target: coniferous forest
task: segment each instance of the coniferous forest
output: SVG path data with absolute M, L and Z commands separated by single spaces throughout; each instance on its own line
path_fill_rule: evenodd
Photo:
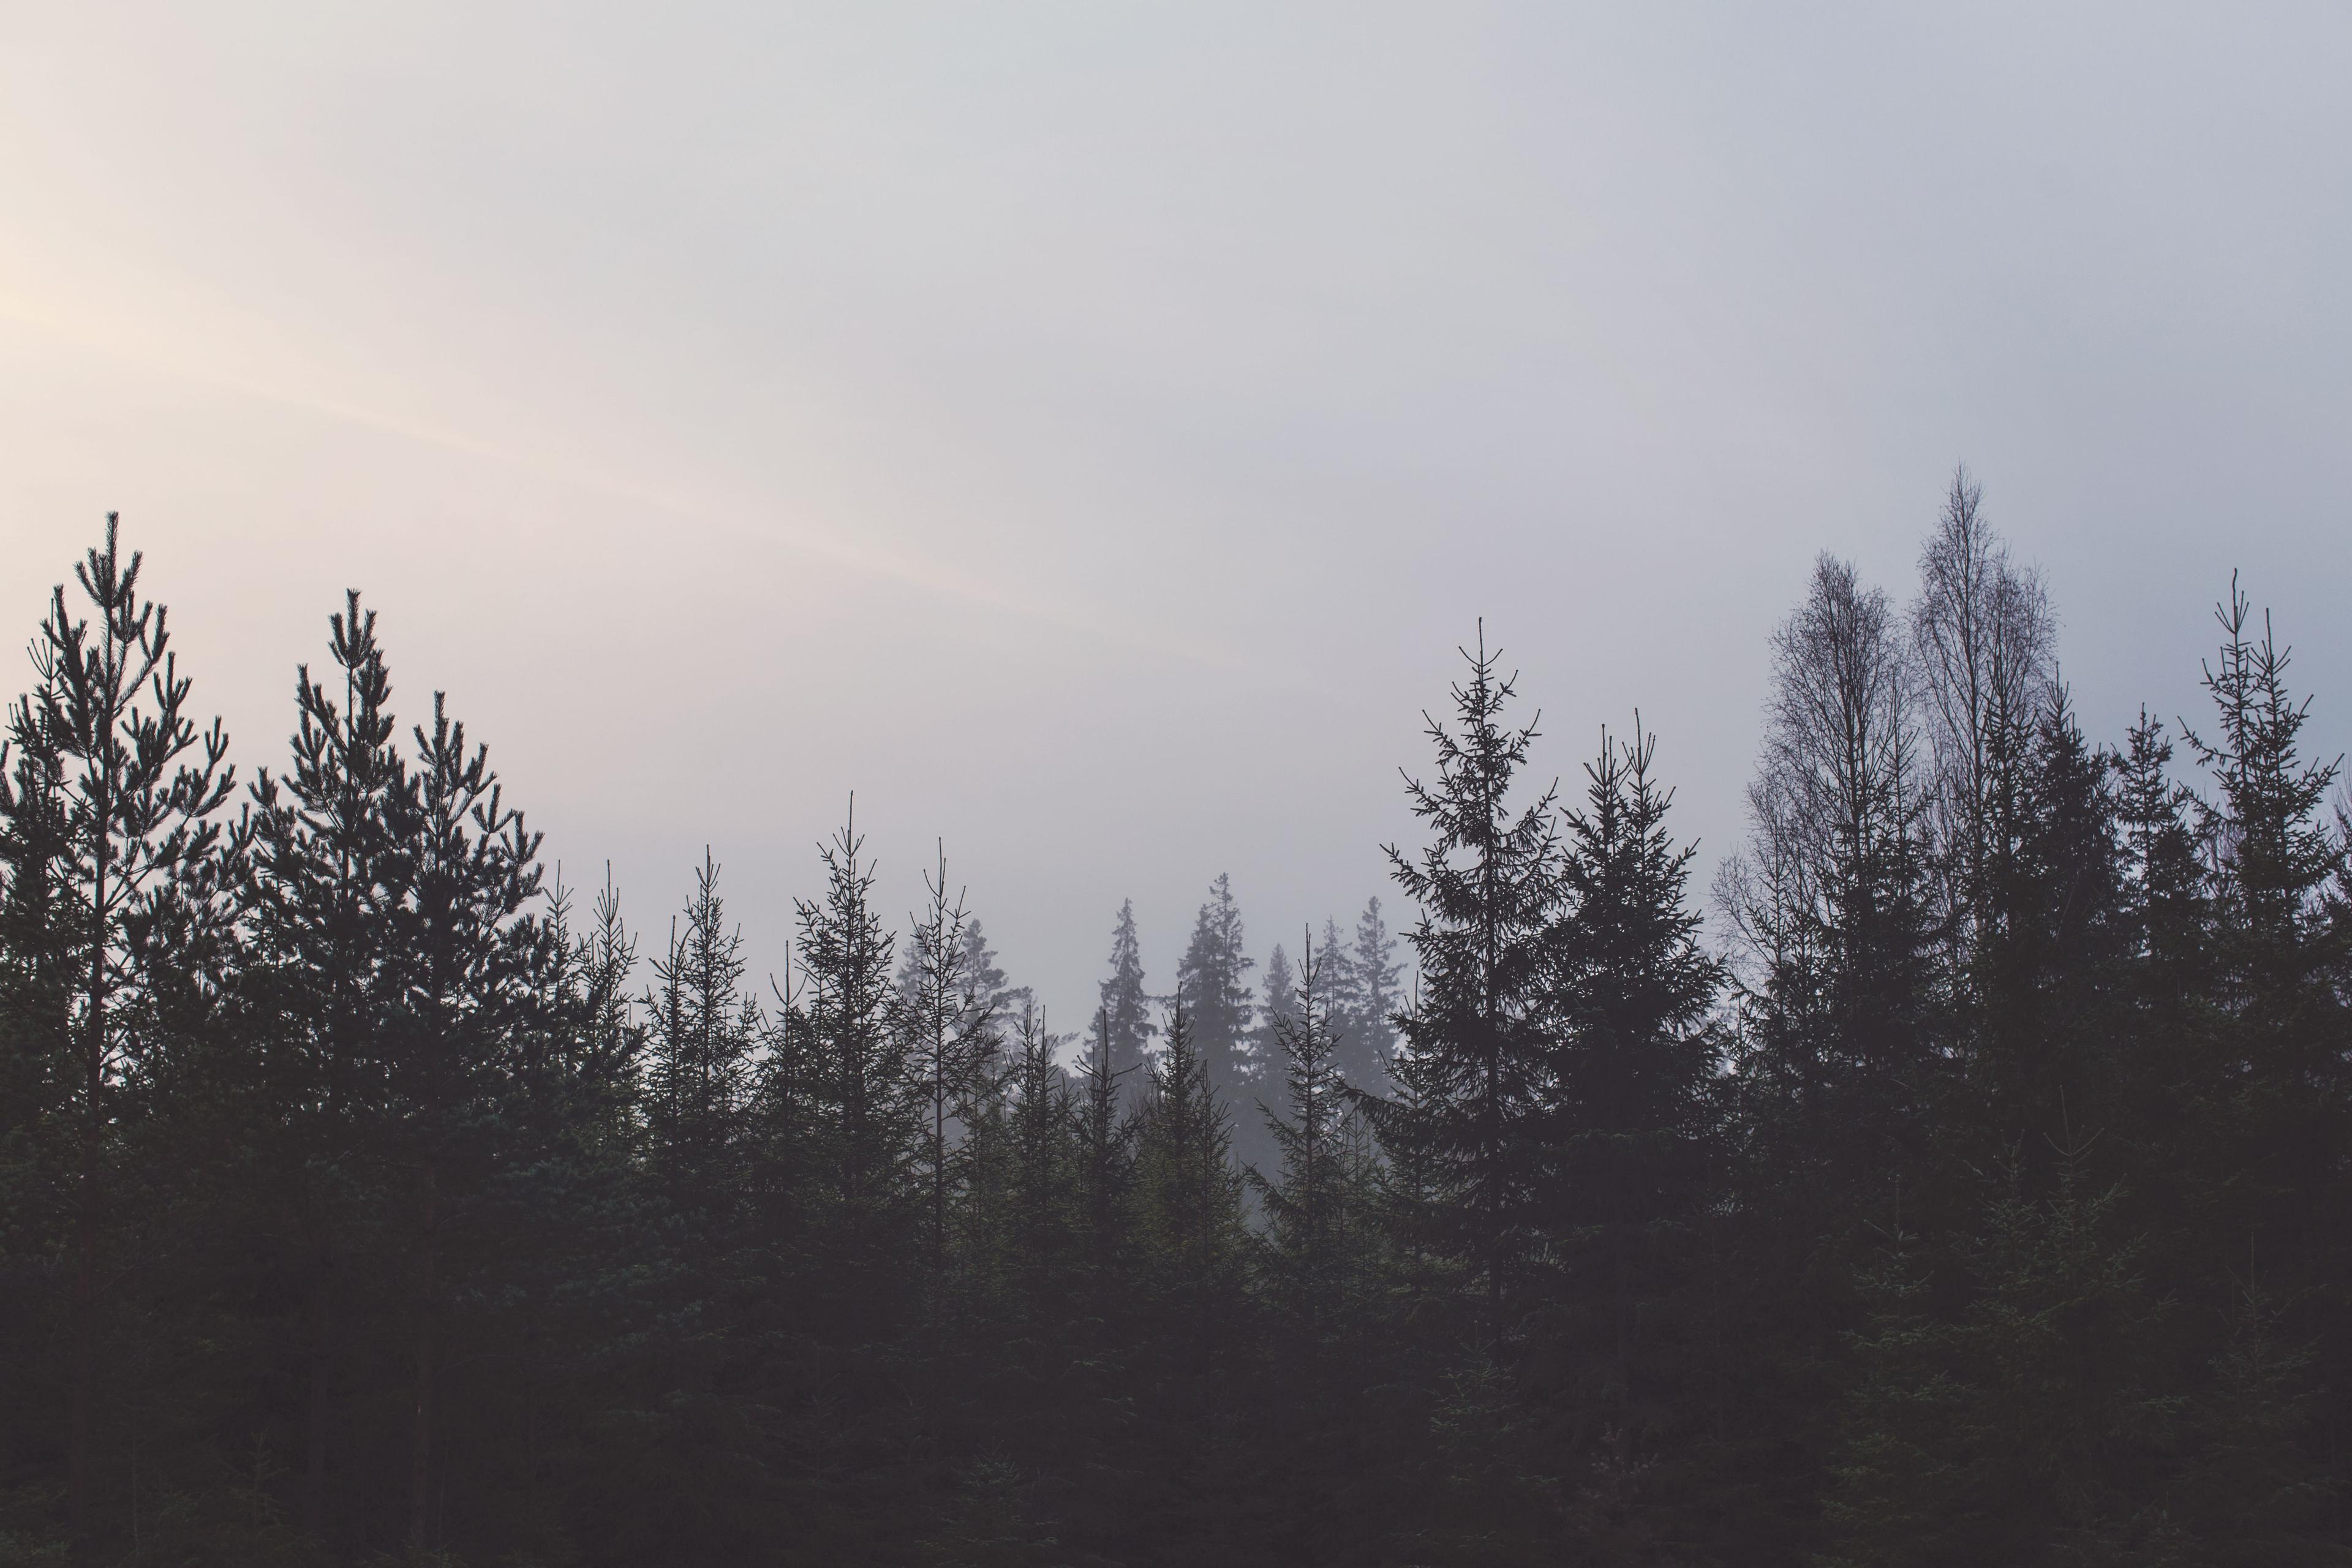
M 1673 816 L 1672 747 L 1634 724 L 1559 776 L 1505 657 L 1475 635 L 1402 763 L 1419 837 L 1388 848 L 1389 886 L 1344 890 L 1322 930 L 1256 952 L 1229 879 L 1214 878 L 1173 973 L 1147 973 L 1133 906 L 1106 911 L 1099 1007 L 1064 1033 L 1001 966 L 947 859 L 910 833 L 931 896 L 910 925 L 877 909 L 866 822 L 820 845 L 788 952 L 747 952 L 715 857 L 681 912 L 625 910 L 612 886 L 561 889 L 481 733 L 398 679 L 398 649 L 355 592 L 299 658 L 286 751 L 230 742 L 171 647 L 162 594 L 111 521 L 33 630 L 0 791 L 0 1563 L 930 1564 L 2293 1564 L 2352 1559 L 2352 876 L 2336 762 L 2311 746 L 2285 637 L 2234 582 L 2221 583 L 2199 712 L 2079 715 L 2067 696 L 2046 586 L 1993 532 L 1962 474 L 1920 547 L 1916 582 L 1875 587 L 1827 554 L 1773 637 L 1746 840 L 1705 885 Z

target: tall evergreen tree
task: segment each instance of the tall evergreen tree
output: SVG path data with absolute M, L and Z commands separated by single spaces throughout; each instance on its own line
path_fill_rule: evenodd
M 1254 1093 L 1259 1079 L 1259 1065 L 1254 1048 L 1255 992 L 1246 976 L 1256 962 L 1246 955 L 1244 927 L 1228 875 L 1222 872 L 1211 885 L 1210 898 L 1201 908 L 1177 973 L 1178 990 L 1185 1000 L 1186 1016 L 1212 1083 L 1224 1095 Z
M 1075 1129 L 1074 1177 L 1079 1252 L 1087 1283 L 1097 1293 L 1106 1293 L 1127 1262 L 1131 1242 L 1129 1204 L 1133 1184 L 1134 1120 L 1121 1109 L 1128 1097 L 1120 1079 L 1124 1069 L 1115 1067 L 1118 1033 L 1108 1004 L 1097 1012 L 1096 1027 L 1083 1057 L 1073 1115 Z
M 730 925 L 718 888 L 719 868 L 708 850 L 680 925 L 674 924 L 666 953 L 653 961 L 654 986 L 645 1004 L 649 1025 L 645 1100 L 651 1156 L 672 1206 L 707 1225 L 735 1202 L 742 1185 L 746 1113 L 752 1092 L 755 1052 L 763 1028 L 760 1009 L 740 985 L 747 968 L 740 929 Z
M 1405 1005 L 1402 964 L 1396 960 L 1396 940 L 1389 928 L 1378 896 L 1369 899 L 1357 921 L 1337 1005 L 1347 1020 L 1341 1037 L 1340 1063 L 1343 1075 L 1351 1086 L 1370 1093 L 1382 1093 L 1388 1081 L 1388 1062 L 1398 1042 L 1394 1018 Z M 1335 952 L 1341 951 L 1327 936 L 1327 947 Z
M 1547 932 L 1549 1058 L 1542 1079 L 1547 1223 L 1571 1331 L 1591 1379 L 1590 1420 L 1613 1436 L 1621 1459 L 1653 1442 L 1697 1381 L 1703 1290 L 1690 1243 L 1717 1197 L 1715 1096 L 1719 1048 L 1712 1026 L 1720 973 L 1699 942 L 1701 920 L 1685 897 L 1694 847 L 1675 845 L 1664 824 L 1673 796 L 1652 774 L 1656 739 L 1638 729 L 1632 742 L 1613 742 L 1604 731 L 1599 758 L 1586 764 L 1585 805 L 1565 813 L 1564 908 Z
M 1283 1060 L 1283 1042 L 1286 1028 L 1295 1026 L 1300 1015 L 1299 976 L 1283 945 L 1276 942 L 1267 961 L 1265 976 L 1265 997 L 1249 1037 L 1249 1058 L 1259 1069 L 1255 1095 L 1260 1099 L 1282 1093 L 1276 1084 Z
M 1397 883 L 1421 906 L 1422 917 L 1408 937 L 1422 976 L 1422 991 L 1399 1021 L 1404 1042 L 1394 1068 L 1403 1092 L 1391 1104 L 1412 1108 L 1412 1117 L 1385 1113 L 1381 1131 L 1393 1148 L 1403 1143 L 1444 1180 L 1444 1242 L 1475 1270 L 1485 1294 L 1484 1333 L 1497 1343 L 1507 1332 L 1506 1305 L 1531 1247 L 1536 1176 L 1529 1133 L 1542 1068 L 1540 999 L 1544 964 L 1542 933 L 1559 897 L 1559 853 L 1549 790 L 1514 812 L 1511 793 L 1538 731 L 1507 726 L 1504 718 L 1517 679 L 1499 675 L 1499 653 L 1486 649 L 1482 629 L 1477 651 L 1461 650 L 1471 672 L 1452 689 L 1457 732 L 1424 714 L 1439 767 L 1433 786 L 1407 778 L 1408 797 L 1432 839 L 1416 858 L 1388 848 Z
M 389 675 L 376 635 L 376 617 L 352 591 L 343 613 L 330 617 L 330 658 L 340 692 L 299 668 L 292 764 L 281 777 L 262 770 L 253 784 L 252 853 L 244 901 L 257 985 L 266 988 L 268 1106 L 278 1134 L 277 1176 L 298 1200 L 306 1351 L 302 1525 L 313 1536 L 323 1533 L 335 1352 L 336 1302 L 347 1259 L 343 1230 L 356 1221 L 385 1173 L 373 1168 L 390 1113 L 386 1078 L 398 1050 L 393 1030 L 402 1003 L 397 919 L 415 878 L 415 791 L 396 743 Z
M 1209 1074 L 1206 1055 L 1195 1046 L 1189 1014 L 1181 993 L 1172 1004 L 1163 1030 L 1164 1048 L 1152 1067 L 1150 1094 L 1137 1124 L 1137 1183 L 1139 1211 L 1160 1294 L 1196 1348 L 1215 1328 L 1208 1314 L 1230 1285 L 1240 1258 L 1242 1180 L 1231 1161 L 1231 1112 Z
M 996 1066 L 998 1015 L 1006 994 L 1002 970 L 996 969 L 968 913 L 961 891 L 950 901 L 943 845 L 935 872 L 925 873 L 929 904 L 916 919 L 899 984 L 912 1042 L 911 1066 L 918 1078 L 926 1126 L 919 1163 L 928 1202 L 930 1265 L 936 1277 L 946 1268 L 956 1127 Z
M 163 945 L 181 926 L 171 908 L 220 846 L 220 826 L 210 819 L 233 788 L 226 738 L 217 721 L 201 732 L 185 710 L 191 686 L 170 652 L 166 609 L 140 596 L 141 554 L 121 555 L 117 514 L 109 513 L 103 546 L 89 550 L 74 574 L 90 619 L 79 618 L 59 584 L 32 647 L 37 684 L 10 715 L 11 742 L 38 781 L 12 792 L 11 812 L 24 815 L 18 841 L 40 845 L 43 889 L 26 889 L 55 921 L 37 962 L 68 984 L 43 1021 L 58 1028 L 47 1047 L 58 1054 L 58 1107 L 69 1130 L 69 1365 L 66 1429 L 68 1513 L 75 1539 L 87 1542 L 95 1529 L 92 1441 L 98 1395 L 102 1247 L 110 1226 L 114 1134 L 125 1079 L 137 1071 L 146 1037 L 141 1017 L 159 982 L 185 958 Z
M 1017 1020 L 1025 1006 L 1034 1000 L 1031 986 L 1012 984 L 977 915 L 968 916 L 963 933 L 964 966 L 969 975 L 973 1005 L 1001 1021 Z
M 827 880 L 823 900 L 796 902 L 810 1068 L 811 1132 L 820 1150 L 815 1198 L 825 1256 L 849 1287 L 835 1299 L 836 1328 L 875 1331 L 898 1309 L 887 1282 L 910 1214 L 921 1129 L 902 1002 L 891 980 L 894 944 L 872 906 L 873 868 L 854 825 L 854 815 L 819 852 Z
M 505 799 L 484 747 L 468 748 L 463 725 L 448 718 L 442 694 L 436 692 L 431 725 L 415 727 L 414 881 L 395 921 L 403 993 L 398 1045 L 387 1086 L 398 1111 L 394 1147 L 410 1177 L 400 1229 L 410 1263 L 410 1426 L 406 1541 L 413 1552 L 433 1545 L 436 1405 L 445 1373 L 442 1338 L 465 1243 L 467 1203 L 499 1157 L 497 1108 L 520 1028 L 527 1024 L 539 932 L 525 910 L 541 893 L 540 839 Z
M 2233 581 L 2230 598 L 2215 611 L 2224 639 L 2204 679 L 2215 710 L 2211 728 L 2185 735 L 2213 784 L 2215 798 L 2200 807 L 2210 863 L 2211 960 L 2207 1038 L 2195 1079 L 2199 1112 L 2212 1143 L 2195 1196 L 2214 1254 L 2245 1257 L 2248 1278 L 2234 1294 L 2256 1293 L 2282 1315 L 2271 1330 L 2288 1354 L 2311 1344 L 2336 1369 L 2352 1364 L 2352 1323 L 2328 1293 L 2352 1259 L 2343 1237 L 2352 1216 L 2352 1189 L 2340 1153 L 2352 1135 L 2352 1085 L 2346 1042 L 2352 1039 L 2352 931 L 2329 906 L 2328 889 L 2342 885 L 2352 847 L 2323 813 L 2343 762 L 2304 755 L 2310 698 L 2296 699 L 2286 682 L 2290 651 L 2275 641 L 2266 615 L 2257 635 L 2249 601 Z M 2313 1465 L 2331 1441 L 2313 1424 L 2315 1404 L 2280 1386 L 2271 1419 Z M 2320 1367 L 2312 1365 L 2307 1393 L 2315 1393 Z
M 1129 1075 L 1134 1094 L 1141 1093 L 1142 1075 L 1156 1026 L 1150 1017 L 1150 998 L 1147 991 L 1132 900 L 1124 900 L 1114 929 L 1108 977 L 1099 984 L 1098 1026 L 1108 1051 L 1104 1067 L 1111 1075 Z
M 1265 1213 L 1264 1250 L 1275 1300 L 1297 1334 L 1310 1344 L 1336 1332 L 1351 1261 L 1353 1213 L 1360 1168 L 1350 1157 L 1347 1131 L 1352 1115 L 1338 1068 L 1322 962 L 1309 934 L 1288 1005 L 1276 1014 L 1275 1059 L 1282 1071 L 1283 1099 L 1279 1110 L 1259 1102 L 1279 1163 L 1276 1175 L 1247 1173 Z M 1286 963 L 1279 947 L 1267 971 L 1270 988 Z
M 1050 1032 L 1042 1010 L 1029 1001 L 1015 1024 L 1009 1075 L 1012 1096 L 1007 1129 L 1010 1173 L 1005 1233 L 1010 1270 L 1023 1301 L 1034 1310 L 1061 1275 L 1069 1227 L 1066 1199 L 1074 1110 L 1066 1076 L 1055 1059 L 1066 1038 Z

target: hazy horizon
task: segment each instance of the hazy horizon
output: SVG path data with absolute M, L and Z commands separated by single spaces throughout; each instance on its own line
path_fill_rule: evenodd
M 27 636 L 49 591 L 118 509 L 206 712 L 226 717 L 242 776 L 283 762 L 295 664 L 316 660 L 347 585 L 379 611 L 404 718 L 444 688 L 574 887 L 614 867 L 633 925 L 657 940 L 709 844 L 763 974 L 853 789 L 893 916 L 912 908 L 938 838 L 1009 969 L 1070 1029 L 1083 1022 L 1121 899 L 1135 899 L 1152 984 L 1163 989 L 1209 880 L 1231 871 L 1255 956 L 1388 889 L 1378 846 L 1415 837 L 1399 786 L 1481 616 L 1546 717 L 1538 772 L 1565 777 L 1639 709 L 1705 868 L 1739 838 L 1769 636 L 1826 548 L 1901 601 L 1956 461 L 1974 470 L 1996 527 L 2048 577 L 2083 724 L 2111 742 L 2138 709 L 2199 717 L 2198 669 L 2232 569 L 2294 647 L 2318 755 L 2346 748 L 2352 404 L 2352 105 L 2332 86 L 2352 21 L 2335 8 L 2279 8 L 2263 29 L 2186 8 L 1902 17 L 1862 11 L 1097 12 L 553 11 L 480 5 L 372 13 L 131 6 L 0 12 L 1 613 Z

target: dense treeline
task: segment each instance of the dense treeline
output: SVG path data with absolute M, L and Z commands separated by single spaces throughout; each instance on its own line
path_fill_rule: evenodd
M 2352 1386 L 2352 875 L 2334 763 L 2310 757 L 2284 649 L 2232 584 L 2193 727 L 2141 715 L 2109 745 L 2085 736 L 2060 679 L 2044 587 L 2004 550 L 1960 476 L 1901 605 L 1826 555 L 1776 638 L 1749 838 L 1701 903 L 1648 732 L 1607 735 L 1570 786 L 1546 791 L 1508 668 L 1478 642 L 1409 791 L 1423 841 L 1390 850 L 1401 930 L 1378 900 L 1254 962 L 1231 882 L 1217 877 L 1164 994 L 1145 973 L 1133 907 L 1118 910 L 1097 1013 L 1066 1035 L 1003 973 L 940 854 L 908 927 L 886 918 L 855 818 L 822 847 L 791 951 L 754 968 L 709 858 L 664 940 L 643 951 L 609 884 L 585 901 L 542 877 L 539 840 L 444 703 L 399 709 L 374 618 L 353 594 L 298 682 L 291 755 L 237 776 L 113 527 L 53 600 L 7 726 L 0 879 L 0 1563 L 1085 1563 L 2278 1564 L 2352 1560 L 2340 1432 Z

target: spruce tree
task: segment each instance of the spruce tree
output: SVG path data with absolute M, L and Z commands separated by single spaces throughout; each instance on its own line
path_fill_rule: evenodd
M 1700 942 L 1701 919 L 1685 897 L 1694 847 L 1675 845 L 1664 823 L 1673 798 L 1652 773 L 1656 738 L 1640 731 L 1632 742 L 1613 742 L 1604 730 L 1600 755 L 1586 766 L 1586 802 L 1565 814 L 1564 908 L 1546 934 L 1548 1051 L 1541 1084 L 1546 1226 L 1560 1283 L 1572 1353 L 1592 1369 L 1596 1425 L 1613 1434 L 1621 1460 L 1656 1438 L 1647 1428 L 1689 1393 L 1702 1290 L 1689 1243 L 1716 1198 L 1714 1097 L 1720 1049 L 1711 1024 L 1721 976 Z
M 910 1215 L 921 1133 L 918 1093 L 902 1002 L 891 978 L 894 943 L 872 905 L 874 870 L 856 826 L 853 816 L 819 852 L 827 884 L 822 901 L 796 900 L 809 1081 L 810 1131 L 817 1148 L 814 1202 L 824 1258 L 840 1274 L 833 1302 L 835 1328 L 868 1333 L 885 1328 L 898 1307 L 888 1282 Z
M 2135 1068 L 2119 1047 L 2127 944 L 2111 759 L 2094 750 L 2080 733 L 2065 688 L 2053 685 L 2034 722 L 1996 728 L 1988 740 L 1983 842 L 1973 928 L 1955 1021 L 1969 1104 L 1946 1120 L 1945 1135 L 1973 1120 L 1990 1138 L 1968 1161 L 1982 1166 L 2005 1151 L 2019 1149 L 2030 1192 L 2046 1196 L 2057 1151 L 2070 1143 L 2072 1127 L 2110 1128 L 2120 1112 L 2120 1083 Z
M 729 925 L 718 886 L 719 868 L 708 850 L 680 925 L 674 923 L 666 953 L 652 962 L 654 985 L 643 1003 L 648 1024 L 645 1097 L 650 1157 L 671 1206 L 699 1226 L 717 1224 L 722 1209 L 735 1204 L 742 1182 L 746 1113 L 753 1087 L 753 1060 L 763 1026 L 759 1006 L 740 990 L 747 965 L 740 929 Z
M 1514 811 L 1510 797 L 1537 730 L 1505 723 L 1517 679 L 1499 674 L 1499 653 L 1486 649 L 1482 632 L 1476 653 L 1460 649 L 1471 670 L 1452 690 L 1457 732 L 1424 714 L 1439 767 L 1434 785 L 1407 778 L 1408 798 L 1432 839 L 1416 858 L 1389 847 L 1395 879 L 1423 911 L 1408 939 L 1421 972 L 1422 990 L 1399 1021 L 1404 1042 L 1394 1067 L 1401 1091 L 1381 1121 L 1384 1140 L 1444 1181 L 1451 1200 L 1433 1211 L 1445 1246 L 1474 1269 L 1484 1295 L 1483 1335 L 1496 1343 L 1507 1333 L 1506 1309 L 1534 1239 L 1532 1209 L 1538 1176 L 1529 1133 L 1543 1063 L 1540 1009 L 1544 930 L 1559 896 L 1559 857 L 1550 790 Z
M 2208 852 L 2212 971 L 2193 1110 L 2209 1146 L 2193 1190 L 2210 1255 L 2244 1258 L 2245 1275 L 2232 1293 L 2256 1291 L 2277 1307 L 2276 1336 L 2290 1352 L 2315 1343 L 2334 1362 L 2352 1353 L 2352 1324 L 2322 1301 L 2352 1259 L 2344 1239 L 2352 1197 L 2340 1153 L 2352 1133 L 2352 1090 L 2345 1048 L 2352 1020 L 2352 931 L 2329 906 L 2329 889 L 2342 885 L 2352 846 L 2323 812 L 2342 760 L 2307 758 L 2302 751 L 2311 702 L 2288 689 L 2289 651 L 2275 640 L 2266 616 L 2257 634 L 2248 599 L 2233 584 L 2231 597 L 2215 611 L 2224 639 L 2204 679 L 2216 710 L 2210 729 L 2186 737 L 2214 784 L 2215 797 L 2199 808 Z M 2273 1415 L 2316 1456 L 2328 1442 L 2308 1400 L 2281 1404 Z
M 1322 963 L 1309 933 L 1288 1005 L 1272 1014 L 1276 1019 L 1273 1058 L 1282 1073 L 1283 1098 L 1280 1109 L 1259 1103 L 1279 1163 L 1272 1178 L 1253 1169 L 1247 1176 L 1262 1205 L 1266 1221 L 1263 1247 L 1274 1300 L 1294 1331 L 1309 1345 L 1335 1331 L 1346 1289 L 1356 1167 L 1350 1161 L 1346 1131 L 1352 1117 L 1337 1061 Z M 1269 987 L 1287 966 L 1278 947 L 1267 971 Z
M 1107 1051 L 1104 1069 L 1115 1076 L 1128 1075 L 1131 1094 L 1140 1094 L 1144 1069 L 1156 1027 L 1150 1017 L 1150 998 L 1147 991 L 1132 900 L 1124 900 L 1114 928 L 1108 977 L 1098 985 L 1098 1029 Z
M 1136 1182 L 1139 1216 L 1158 1289 L 1197 1352 L 1216 1330 L 1207 1316 L 1231 1282 L 1242 1238 L 1240 1205 L 1242 1179 L 1231 1162 L 1231 1113 L 1209 1074 L 1206 1055 L 1194 1045 L 1189 1013 L 1181 994 L 1172 1003 L 1163 1031 L 1164 1047 L 1152 1068 L 1150 1097 L 1139 1119 L 1136 1138 Z
M 1279 1097 L 1278 1079 L 1282 1068 L 1285 1030 L 1295 1026 L 1300 1015 L 1297 974 L 1283 944 L 1276 943 L 1267 962 L 1265 976 L 1265 1002 L 1249 1034 L 1249 1058 L 1256 1067 L 1257 1079 L 1252 1098 Z
M 1396 940 L 1389 928 L 1378 896 L 1369 899 L 1357 921 L 1344 970 L 1345 984 L 1339 1006 L 1347 1018 L 1340 1053 L 1341 1069 L 1350 1086 L 1370 1094 L 1383 1093 L 1388 1080 L 1388 1063 L 1398 1041 L 1394 1019 L 1403 1006 L 1402 966 L 1396 959 Z M 1327 947 L 1338 948 L 1327 938 Z
M 1067 1200 L 1074 1111 L 1067 1081 L 1055 1057 L 1066 1039 L 1049 1031 L 1044 1013 L 1032 1001 L 1024 1005 L 1014 1026 L 1012 1058 L 1008 1065 L 1012 1099 L 1007 1128 L 1012 1164 L 1006 1231 L 1012 1269 L 1024 1300 L 1034 1308 L 1043 1303 L 1045 1291 L 1061 1276 L 1069 1234 Z
M 926 1130 L 919 1162 L 928 1201 L 929 1258 L 935 1278 L 946 1270 L 956 1125 L 996 1063 L 998 1014 L 1005 995 L 1003 972 L 996 969 L 969 915 L 961 890 L 950 901 L 943 844 L 935 872 L 925 872 L 929 903 L 916 921 L 900 980 L 901 999 L 913 1039 L 911 1066 L 918 1079 Z
M 1099 1295 L 1106 1293 L 1129 1259 L 1129 1201 L 1133 1184 L 1134 1120 L 1121 1109 L 1129 1096 L 1120 1080 L 1124 1070 L 1115 1066 L 1118 1033 L 1108 1004 L 1097 1015 L 1096 1026 L 1082 1058 L 1080 1079 L 1073 1110 L 1075 1129 L 1074 1177 L 1079 1254 L 1087 1284 Z
M 1211 1081 L 1223 1095 L 1253 1093 L 1259 1080 L 1252 1031 L 1255 994 L 1246 976 L 1256 962 L 1246 955 L 1244 927 L 1227 874 L 1221 873 L 1211 885 L 1210 898 L 1201 908 L 1177 973 L 1178 989 L 1185 1000 L 1186 1016 Z
M 1034 999 L 1031 986 L 1011 984 L 978 915 L 968 917 L 963 932 L 964 962 L 973 1005 L 1000 1021 L 1017 1020 L 1024 1007 Z

